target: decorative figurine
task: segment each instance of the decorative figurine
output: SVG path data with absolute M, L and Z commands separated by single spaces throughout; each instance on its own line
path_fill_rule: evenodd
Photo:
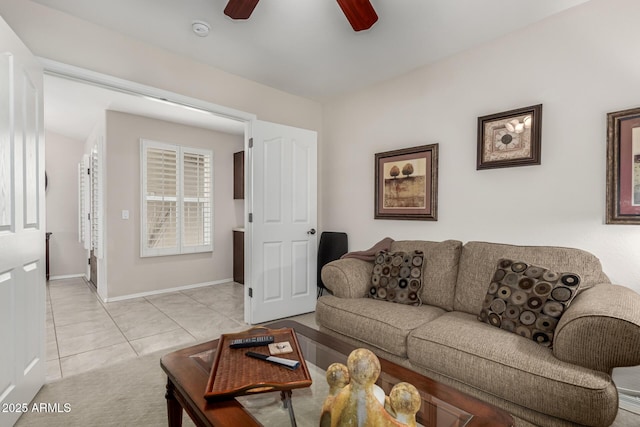
M 421 398 L 416 388 L 408 383 L 398 383 L 392 389 L 388 397 L 384 396 L 384 392 L 375 383 L 380 373 L 380 363 L 374 353 L 369 350 L 361 348 L 355 350 L 349 355 L 346 366 L 337 362 L 329 366 L 326 376 L 330 389 L 329 394 L 323 405 L 320 421 L 320 427 L 341 427 L 345 426 L 362 427 L 416 427 L 415 415 L 420 408 Z

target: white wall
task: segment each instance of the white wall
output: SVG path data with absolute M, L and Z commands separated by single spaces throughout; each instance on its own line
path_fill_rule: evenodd
M 84 274 L 87 262 L 87 255 L 82 245 L 78 240 L 78 164 L 82 159 L 84 142 L 76 140 L 51 132 L 46 132 L 45 136 L 46 144 L 45 167 L 48 178 L 48 187 L 46 191 L 46 217 L 47 231 L 53 233 L 49 241 L 50 251 L 50 274 L 52 280 L 62 276 L 75 276 Z
M 605 225 L 606 139 L 606 113 L 640 106 L 640 57 L 638 53 L 640 2 L 633 0 L 593 0 L 585 4 L 488 44 L 376 86 L 333 101 L 324 106 L 324 132 L 320 175 L 324 191 L 322 212 L 325 230 L 346 231 L 349 236 L 351 250 L 368 248 L 381 238 L 441 240 L 451 238 L 464 241 L 475 240 L 537 245 L 557 245 L 583 248 L 597 254 L 611 280 L 640 291 L 640 270 L 636 267 L 640 254 L 640 226 Z M 438 222 L 374 220 L 374 153 L 431 143 L 440 143 Z M 542 165 L 476 171 L 477 117 L 539 103 L 543 104 Z
M 35 55 L 127 80 L 177 93 L 257 115 L 263 120 L 319 131 L 321 123 L 321 107 L 319 103 L 266 86 L 176 54 L 47 7 L 29 0 L 1 0 L 0 5 L 0 14 Z

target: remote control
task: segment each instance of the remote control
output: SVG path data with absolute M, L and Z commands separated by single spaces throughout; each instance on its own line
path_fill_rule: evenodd
M 236 339 L 231 341 L 229 347 L 232 348 L 242 348 L 258 346 L 265 346 L 270 344 L 274 342 L 274 336 L 269 335 L 267 336 L 256 336 L 245 338 Z

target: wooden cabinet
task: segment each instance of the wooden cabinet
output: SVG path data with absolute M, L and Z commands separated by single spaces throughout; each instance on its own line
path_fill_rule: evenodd
M 244 199 L 244 151 L 234 153 L 234 199 Z
M 235 230 L 233 232 L 233 280 L 238 283 L 244 284 L 244 232 Z

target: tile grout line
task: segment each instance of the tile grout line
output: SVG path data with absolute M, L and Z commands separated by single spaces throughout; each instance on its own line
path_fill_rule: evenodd
M 141 355 L 135 350 L 135 349 L 127 337 L 122 330 L 120 326 L 113 317 L 109 311 L 106 307 L 105 304 L 91 285 L 85 279 L 84 281 L 87 287 L 93 292 L 96 299 L 101 304 L 102 308 L 106 313 L 114 324 L 118 330 L 129 346 L 133 351 L 137 358 Z
M 166 316 L 172 321 L 177 324 L 180 328 L 197 341 L 199 339 L 192 334 L 191 334 L 189 330 L 188 330 L 175 319 L 156 305 L 145 297 L 142 297 L 155 308 L 165 315 Z
M 198 301 L 194 298 L 187 294 L 183 291 L 178 291 L 187 297 L 197 302 L 202 305 L 211 310 L 215 313 L 221 315 L 227 319 L 235 321 L 235 319 L 233 319 L 228 316 L 224 313 L 216 309 L 209 305 L 204 304 Z M 233 296 L 233 294 L 229 292 L 223 291 L 221 292 L 225 292 L 228 296 Z
M 104 305 L 93 288 L 86 280 L 83 276 L 82 281 L 85 286 L 91 291 L 94 297 L 100 304 L 102 308 L 106 313 L 118 329 L 121 334 L 127 343 L 131 348 L 136 356 L 137 357 L 139 356 L 119 327 L 104 306 Z M 100 347 L 95 348 L 70 355 L 62 357 L 60 357 L 60 352 L 59 345 L 56 339 L 56 344 L 58 345 L 59 365 L 60 363 L 61 378 L 64 378 L 64 372 L 62 372 L 62 359 L 84 354 L 93 351 L 106 348 L 113 346 L 111 345 L 107 345 Z M 53 303 L 53 299 L 51 302 Z
M 74 281 L 69 288 L 62 286 L 58 289 L 54 289 L 53 295 L 59 295 L 61 298 L 51 298 L 51 287 L 48 288 L 49 292 L 49 306 L 51 310 L 55 336 L 55 341 L 57 349 L 57 361 L 60 372 L 60 378 L 68 377 L 62 371 L 62 359 L 65 359 L 97 350 L 112 347 L 110 345 L 94 348 L 71 355 L 61 357 L 59 341 L 57 334 L 58 325 L 54 316 L 54 306 L 56 311 L 58 311 L 58 305 L 53 301 L 67 302 L 77 297 L 87 297 L 83 290 L 88 290 L 99 303 L 99 307 L 104 311 L 133 351 L 136 357 L 142 356 L 131 343 L 136 340 L 130 340 L 123 331 L 121 326 L 116 319 L 108 309 L 107 305 L 101 299 L 94 288 L 83 278 L 79 281 Z M 160 335 L 169 332 L 180 331 L 198 343 L 213 339 L 211 338 L 200 338 L 186 328 L 168 312 L 164 310 L 150 299 L 142 297 L 143 300 L 176 325 L 176 329 L 156 333 L 136 339 L 143 339 Z M 171 294 L 183 296 L 207 309 L 207 311 L 240 326 L 245 324 L 217 309 L 213 306 L 205 304 L 194 297 L 181 290 Z M 234 282 L 230 282 L 232 286 L 217 290 L 229 297 L 236 297 L 236 291 Z M 71 296 L 65 296 L 67 288 L 71 291 Z M 94 311 L 102 313 L 97 306 Z M 68 325 L 75 324 L 73 322 Z
M 51 320 L 53 328 L 56 347 L 57 358 L 55 360 L 57 361 L 58 367 L 60 374 L 60 378 L 62 378 L 62 371 L 60 353 L 60 349 L 58 341 L 57 333 L 57 329 L 55 321 L 55 316 L 53 306 L 53 300 L 51 297 L 49 284 L 47 281 L 47 292 L 49 301 L 49 305 L 51 313 Z M 46 379 L 46 373 L 45 376 Z

